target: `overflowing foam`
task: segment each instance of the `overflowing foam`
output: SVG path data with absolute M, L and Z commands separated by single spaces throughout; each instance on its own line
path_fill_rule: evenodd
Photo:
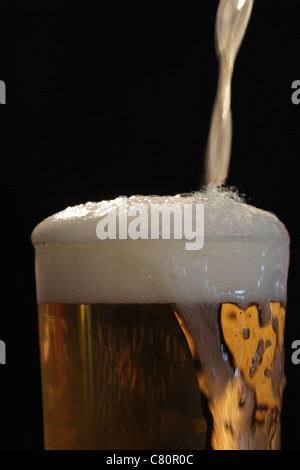
M 197 251 L 186 251 L 184 239 L 130 240 L 99 240 L 96 233 L 97 224 L 106 214 L 119 208 L 118 217 L 122 217 L 120 210 L 120 198 L 110 201 L 83 204 L 68 208 L 45 219 L 33 230 L 32 239 L 36 252 L 37 297 L 39 302 L 119 303 L 168 302 L 235 302 L 242 303 L 286 300 L 286 276 L 288 267 L 289 237 L 285 227 L 274 214 L 256 208 L 243 202 L 238 196 L 229 191 L 222 191 L 210 184 L 206 190 L 187 195 L 165 196 L 131 196 L 124 211 L 141 203 L 149 207 L 154 203 L 166 208 L 175 203 L 181 207 L 185 204 L 204 204 L 204 244 L 202 249 Z

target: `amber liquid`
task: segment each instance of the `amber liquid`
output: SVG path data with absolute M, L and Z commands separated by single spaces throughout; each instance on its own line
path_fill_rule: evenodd
M 280 449 L 280 416 L 285 382 L 283 345 L 285 310 L 280 302 L 270 302 L 260 306 L 254 303 L 243 309 L 235 304 L 185 304 L 173 306 L 166 304 L 104 304 L 100 305 L 56 304 L 39 304 L 39 319 L 45 443 L 45 449 L 166 449 L 170 450 L 210 448 L 223 450 Z M 201 403 L 208 404 L 210 412 L 205 409 L 205 416 L 211 418 L 212 426 L 207 426 Z
M 195 365 L 188 344 L 170 305 L 166 304 L 152 305 L 119 305 L 39 304 L 39 323 L 43 402 L 45 449 L 204 449 L 206 444 L 206 421 L 203 415 Z

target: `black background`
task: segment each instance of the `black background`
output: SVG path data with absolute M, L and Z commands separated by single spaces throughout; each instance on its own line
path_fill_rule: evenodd
M 22 450 L 43 449 L 41 398 L 34 276 L 34 252 L 29 239 L 34 226 L 45 217 L 70 205 L 132 194 L 174 194 L 198 189 L 203 182 L 203 159 L 217 83 L 218 65 L 214 48 L 214 28 L 218 0 L 164 5 L 144 2 L 134 3 L 97 3 L 42 0 L 38 2 L 0 3 L 0 77 L 7 85 L 7 106 L 1 109 L 1 178 L 2 304 L 0 312 L 0 339 L 6 343 L 7 365 L 0 365 L 0 449 Z M 300 106 L 291 103 L 292 82 L 300 78 L 300 2 L 296 0 L 256 0 L 248 29 L 236 62 L 232 84 L 233 144 L 228 184 L 236 186 L 251 204 L 276 213 L 285 224 L 291 236 L 291 258 L 285 343 L 287 384 L 284 399 L 282 422 L 283 449 L 297 449 L 300 436 L 300 365 L 291 364 L 292 342 L 300 337 L 300 318 L 297 297 L 297 267 L 299 263 L 298 230 L 299 199 L 298 194 Z

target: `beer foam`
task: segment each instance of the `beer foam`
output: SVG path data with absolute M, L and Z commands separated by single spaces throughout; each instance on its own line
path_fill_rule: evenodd
M 210 185 L 205 190 L 190 194 L 171 196 L 132 196 L 126 200 L 127 206 L 121 209 L 120 198 L 111 201 L 91 202 L 68 208 L 45 219 L 33 230 L 32 239 L 36 253 L 37 298 L 39 302 L 58 303 L 70 302 L 83 303 L 206 302 L 257 302 L 286 300 L 286 279 L 289 257 L 289 237 L 286 229 L 275 215 L 247 204 L 233 192 Z M 175 203 L 181 207 L 187 204 L 204 204 L 204 246 L 198 251 L 186 251 L 184 238 L 179 240 L 172 239 L 172 225 L 170 241 L 160 238 L 156 240 L 133 239 L 99 240 L 96 233 L 97 224 L 105 215 L 117 209 L 119 218 L 131 208 L 138 208 L 142 204 L 149 208 L 154 204 L 159 204 L 163 211 Z

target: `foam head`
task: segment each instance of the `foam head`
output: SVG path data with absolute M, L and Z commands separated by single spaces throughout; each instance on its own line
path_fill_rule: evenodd
M 45 219 L 33 230 L 32 239 L 36 253 L 37 298 L 39 302 L 58 303 L 72 302 L 77 303 L 101 303 L 228 302 L 246 304 L 250 302 L 285 301 L 287 272 L 289 259 L 289 236 L 284 226 L 274 214 L 256 208 L 243 202 L 239 197 L 228 191 L 220 191 L 211 185 L 205 190 L 188 195 L 164 196 L 132 196 L 126 200 L 126 206 L 123 199 L 84 204 L 68 208 Z M 128 215 L 137 214 L 141 206 L 148 208 L 149 224 L 151 216 L 151 206 L 158 205 L 163 213 L 175 205 L 183 209 L 184 205 L 204 204 L 204 243 L 202 248 L 196 251 L 186 250 L 186 238 L 174 239 L 174 224 L 170 224 L 170 240 L 163 239 L 162 231 L 158 231 L 158 239 L 119 239 L 117 234 L 116 239 L 100 240 L 97 234 L 98 223 L 109 214 L 117 215 L 117 227 L 120 220 L 128 224 L 136 218 Z

